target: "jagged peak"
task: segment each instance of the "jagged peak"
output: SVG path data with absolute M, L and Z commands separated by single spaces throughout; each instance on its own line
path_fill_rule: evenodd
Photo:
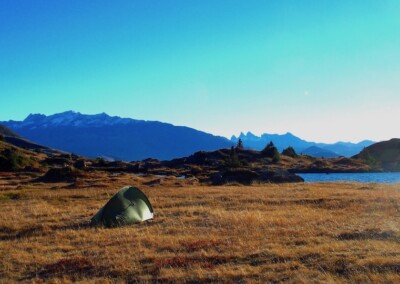
M 82 113 L 71 110 L 67 110 L 69 111 L 66 111 L 59 113 L 53 115 L 63 115 L 76 114 L 80 114 Z
M 245 132 L 240 132 L 239 138 L 244 138 L 247 136 L 243 133 Z
M 247 137 L 256 138 L 260 138 L 251 132 L 249 131 L 248 131 L 246 135 Z
M 39 118 L 46 118 L 46 115 L 38 113 L 30 113 L 24 120 L 24 121 L 28 121 L 35 120 Z
M 108 117 L 121 118 L 117 116 L 111 116 L 104 112 L 100 112 L 102 113 L 95 114 L 91 116 L 98 117 L 103 117 L 101 118 L 105 117 Z
M 253 132 L 247 131 L 247 133 L 244 133 L 243 131 L 241 132 L 240 132 L 239 136 L 232 135 L 232 138 L 238 139 L 239 138 L 259 138 L 259 137 L 252 133 Z
M 83 114 L 76 111 L 69 110 L 62 112 L 48 115 L 37 113 L 32 113 L 27 116 L 24 121 L 10 121 L 8 122 L 13 123 L 13 127 L 17 128 L 28 127 L 49 127 L 66 126 L 85 127 L 83 126 L 94 127 L 109 126 L 119 124 L 128 125 L 126 124 L 137 123 L 142 120 L 138 120 L 130 118 L 122 118 L 118 116 L 111 116 L 104 112 L 96 114 Z
M 290 132 L 287 132 L 283 135 L 288 136 L 294 137 L 295 135 Z

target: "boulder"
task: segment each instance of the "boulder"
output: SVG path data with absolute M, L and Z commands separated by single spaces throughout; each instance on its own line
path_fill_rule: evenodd
M 241 168 L 237 168 L 239 169 L 232 169 L 218 172 L 212 176 L 211 177 L 211 183 L 214 185 L 221 185 L 234 182 L 242 184 L 249 185 L 254 182 L 254 181 L 259 179 L 259 175 L 254 171 L 247 169 Z
M 68 166 L 67 167 L 59 168 L 52 168 L 47 171 L 43 176 L 35 180 L 38 182 L 46 182 L 50 183 L 57 182 L 74 182 L 80 177 L 86 177 L 85 173 L 80 170 L 73 168 L 75 167 Z

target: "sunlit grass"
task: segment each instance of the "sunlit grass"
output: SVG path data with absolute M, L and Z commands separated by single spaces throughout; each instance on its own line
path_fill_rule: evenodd
M 141 185 L 152 179 L 125 174 L 110 175 L 96 173 L 72 186 L 68 184 L 30 183 L 31 176 L 0 176 L 0 277 L 4 282 L 27 281 L 98 281 L 103 280 L 141 282 L 173 281 L 182 282 L 291 282 L 295 283 L 324 282 L 385 282 L 398 283 L 400 279 L 400 185 L 392 185 L 336 183 L 206 187 L 198 186 L 186 186 L 184 180 L 171 179 L 161 185 L 147 186 Z M 119 188 L 128 184 L 139 186 L 148 196 L 155 210 L 154 220 L 136 225 L 112 229 L 87 227 L 89 220 Z

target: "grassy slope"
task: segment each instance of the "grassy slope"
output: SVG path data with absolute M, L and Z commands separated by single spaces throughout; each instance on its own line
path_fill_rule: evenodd
M 27 166 L 36 168 L 40 168 L 39 161 L 44 159 L 45 155 L 41 154 L 28 150 L 20 148 L 3 141 L 0 141 L 0 162 L 2 163 L 9 164 L 9 160 L 11 159 L 15 160 L 11 163 L 9 168 L 5 170 L 20 170 Z M 5 166 L 6 169 L 9 166 Z
M 354 157 L 365 160 L 376 166 L 381 167 L 387 171 L 400 171 L 400 139 L 395 138 L 388 141 L 379 142 L 372 145 L 366 148 Z
M 277 282 L 281 281 L 297 283 L 322 282 L 380 282 L 395 283 L 400 281 L 400 215 L 399 211 L 400 197 L 399 185 L 353 184 L 300 184 L 268 185 L 245 187 L 236 186 L 218 187 L 182 186 L 185 181 L 171 179 L 162 184 L 151 187 L 142 185 L 148 178 L 118 173 L 108 176 L 102 173 L 92 173 L 91 177 L 74 184 L 80 188 L 73 188 L 68 184 L 33 184 L 29 182 L 33 176 L 3 174 L 0 179 L 0 278 L 6 281 L 60 280 L 67 281 L 94 281 L 98 280 L 129 281 L 175 281 L 262 282 Z M 112 229 L 90 228 L 85 225 L 89 220 L 117 189 L 127 184 L 139 185 L 149 197 L 155 209 L 155 219 L 138 225 Z

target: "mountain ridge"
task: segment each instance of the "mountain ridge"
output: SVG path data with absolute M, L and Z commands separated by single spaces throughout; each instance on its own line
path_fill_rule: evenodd
M 183 157 L 200 150 L 213 150 L 230 147 L 232 143 L 228 139 L 184 126 L 175 126 L 171 124 L 157 121 L 147 121 L 108 115 L 104 113 L 92 115 L 88 115 L 72 111 L 65 112 L 47 116 L 42 114 L 30 114 L 22 121 L 13 121 L 1 122 L 6 126 L 31 141 L 69 152 L 89 157 L 105 156 L 120 160 L 141 160 L 146 158 L 169 159 Z
M 241 139 L 245 147 L 257 150 L 262 150 L 271 140 L 280 151 L 290 146 L 291 146 L 299 153 L 306 152 L 309 148 L 314 146 L 326 151 L 326 153 L 330 152 L 330 157 L 336 157 L 341 156 L 350 157 L 360 152 L 364 148 L 376 142 L 369 140 L 363 140 L 357 143 L 339 141 L 332 144 L 326 143 L 320 143 L 308 141 L 300 138 L 289 132 L 282 134 L 271 134 L 265 133 L 257 136 L 250 132 L 244 134 L 242 131 L 238 137 L 234 135 L 230 138 L 232 142 L 237 143 L 238 139 Z M 336 152 L 336 156 L 332 154 Z M 318 155 L 315 157 L 323 157 Z
M 166 160 L 186 156 L 201 150 L 210 151 L 231 146 L 238 142 L 238 138 L 242 139 L 245 147 L 251 149 L 262 150 L 271 140 L 280 151 L 291 145 L 299 153 L 305 152 L 316 157 L 336 157 L 341 156 L 350 157 L 358 153 L 365 147 L 371 145 L 374 141 L 364 140 L 358 143 L 344 142 L 339 141 L 333 144 L 311 142 L 300 138 L 289 132 L 282 134 L 271 134 L 265 133 L 259 136 L 247 131 L 245 135 L 242 131 L 238 137 L 233 135 L 230 140 L 224 137 L 214 135 L 185 126 L 176 126 L 169 123 L 111 116 L 105 113 L 93 114 L 84 114 L 73 111 L 67 111 L 50 115 L 30 113 L 23 121 L 9 120 L 1 123 L 29 140 L 39 144 L 90 157 L 108 157 L 121 160 L 139 160 L 147 158 L 154 158 Z M 313 148 L 309 151 L 310 147 L 319 147 L 320 151 Z
M 118 116 L 111 116 L 104 113 L 96 114 L 92 115 L 82 114 L 80 112 L 68 111 L 63 112 L 47 116 L 43 114 L 36 114 L 30 113 L 22 122 L 18 121 L 10 120 L 3 123 L 14 129 L 25 127 L 39 123 L 44 127 L 65 126 L 72 126 L 85 127 L 83 126 L 100 127 L 106 125 L 126 124 L 142 122 L 158 122 L 156 121 L 150 121 L 140 120 L 129 118 L 122 118 Z

